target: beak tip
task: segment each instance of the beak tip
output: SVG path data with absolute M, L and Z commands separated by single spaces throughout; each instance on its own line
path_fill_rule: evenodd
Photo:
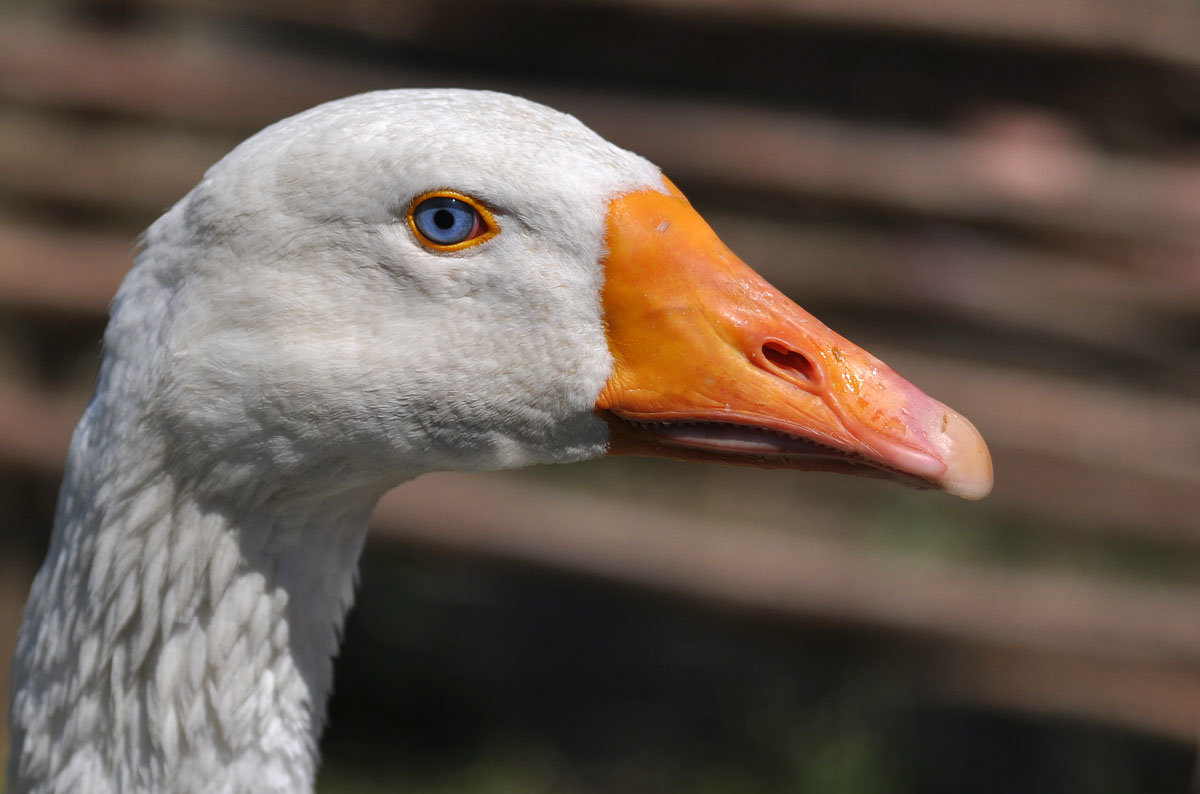
M 952 411 L 948 411 L 944 421 L 943 433 L 947 447 L 945 458 L 946 470 L 941 478 L 940 485 L 948 493 L 970 500 L 979 500 L 988 495 L 993 487 L 993 471 L 991 457 L 986 444 L 978 430 L 967 419 Z

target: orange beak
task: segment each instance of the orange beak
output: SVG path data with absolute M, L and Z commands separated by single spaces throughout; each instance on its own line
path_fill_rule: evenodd
M 614 369 L 595 406 L 611 426 L 610 454 L 645 454 L 688 459 L 861 474 L 939 488 L 969 499 L 983 498 L 992 488 L 992 465 L 985 442 L 967 419 L 921 392 L 872 355 L 833 332 L 761 278 L 726 247 L 681 194 L 672 185 L 670 195 L 645 190 L 616 198 L 609 206 L 603 305 Z

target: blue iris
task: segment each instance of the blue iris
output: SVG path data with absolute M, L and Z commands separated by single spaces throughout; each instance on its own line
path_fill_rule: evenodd
M 435 196 L 427 199 L 414 208 L 412 215 L 416 227 L 420 233 L 433 243 L 440 245 L 452 245 L 469 239 L 476 226 L 478 215 L 475 209 L 465 202 L 448 196 Z

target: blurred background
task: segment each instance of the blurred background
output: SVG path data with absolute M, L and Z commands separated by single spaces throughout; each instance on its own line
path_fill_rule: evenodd
M 1200 698 L 1200 7 L 1191 0 L 640 0 L 397 2 L 393 0 L 8 0 L 0 14 L 0 677 L 5 672 L 25 591 L 45 549 L 66 441 L 92 386 L 107 303 L 131 261 L 134 238 L 234 144 L 267 123 L 327 99 L 381 87 L 472 86 L 515 92 L 573 113 L 607 137 L 660 163 L 737 253 L 819 317 L 976 422 L 994 450 L 997 489 L 983 504 L 838 477 L 617 459 L 483 477 L 429 476 L 392 493 L 380 507 L 363 565 L 360 601 L 349 620 L 325 746 L 320 792 L 781 792 L 883 794 L 906 792 L 1179 792 L 1193 790 Z

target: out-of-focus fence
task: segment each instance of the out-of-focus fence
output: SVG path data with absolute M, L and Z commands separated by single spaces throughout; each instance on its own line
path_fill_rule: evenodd
M 970 506 L 876 491 L 878 484 L 796 482 L 795 476 L 671 467 L 658 490 L 607 475 L 598 494 L 556 474 L 420 480 L 389 496 L 377 514 L 377 538 L 533 563 L 815 621 L 881 628 L 928 643 L 940 695 L 1096 718 L 1183 740 L 1200 732 L 1200 98 L 1200 8 L 1191 3 L 1048 0 L 1037 2 L 632 0 L 563 4 L 436 3 L 126 0 L 15 5 L 0 14 L 0 403 L 0 465 L 14 484 L 55 479 L 72 425 L 87 398 L 105 306 L 131 261 L 135 235 L 237 141 L 264 124 L 324 100 L 384 86 L 463 85 L 516 92 L 572 112 L 607 137 L 662 164 L 743 258 L 814 313 L 977 422 L 994 451 L 998 487 L 988 502 Z M 1008 531 L 1034 549 L 1015 562 L 905 548 L 922 542 L 922 522 L 1004 547 Z M 880 544 L 864 529 L 895 518 L 898 540 Z M 690 510 L 667 510 L 678 490 L 705 494 Z M 0 654 L 5 660 L 15 610 L 4 608 Z M 13 567 L 5 582 L 26 581 L 31 571 Z

